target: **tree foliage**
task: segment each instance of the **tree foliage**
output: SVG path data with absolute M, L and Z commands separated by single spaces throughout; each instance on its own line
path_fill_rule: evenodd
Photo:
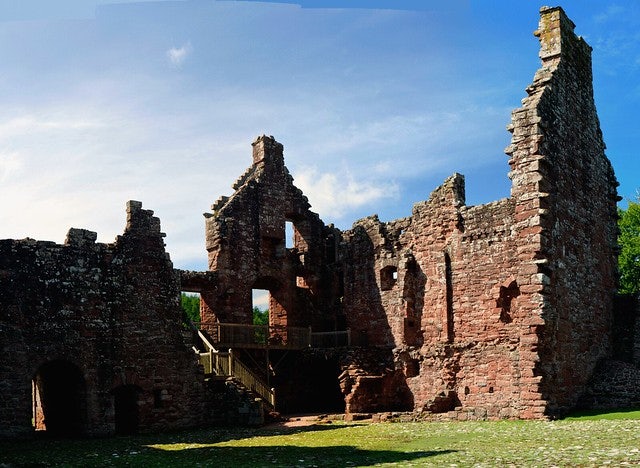
M 187 319 L 197 325 L 200 323 L 200 296 L 198 295 L 182 293 L 181 296 L 181 305 Z
M 262 310 L 254 305 L 253 310 L 253 324 L 256 325 L 268 325 L 269 323 L 269 311 L 267 310 Z
M 637 202 L 629 202 L 627 210 L 619 209 L 619 219 L 618 224 L 620 232 L 618 242 L 621 248 L 618 260 L 618 265 L 620 276 L 619 292 L 623 294 L 636 294 L 640 293 L 640 196 Z
M 181 293 L 181 305 L 185 315 L 185 319 L 188 319 L 196 325 L 199 325 L 200 321 L 200 296 L 196 294 Z M 253 307 L 253 325 L 269 325 L 269 310 L 262 310 L 258 307 Z

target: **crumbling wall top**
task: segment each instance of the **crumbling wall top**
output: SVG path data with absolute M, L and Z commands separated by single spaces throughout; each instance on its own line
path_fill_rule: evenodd
M 142 202 L 131 200 L 127 202 L 127 223 L 125 232 L 145 232 L 159 234 L 162 238 L 166 235 L 161 232 L 160 218 L 153 216 L 155 211 L 142 209 Z
M 261 135 L 252 143 L 253 149 L 253 164 L 256 165 L 262 163 L 273 164 L 279 167 L 284 166 L 283 145 L 275 140 L 273 136 Z
M 70 228 L 65 241 L 65 245 L 75 246 L 78 247 L 82 247 L 95 244 L 97 237 L 97 233 L 86 229 Z
M 545 6 L 540 9 L 540 20 L 538 29 L 533 34 L 539 38 L 541 45 L 539 55 L 543 63 L 557 59 L 562 54 L 569 44 L 578 44 L 587 51 L 591 51 L 591 49 L 582 38 L 574 34 L 575 25 L 567 16 L 562 7 L 549 7 Z

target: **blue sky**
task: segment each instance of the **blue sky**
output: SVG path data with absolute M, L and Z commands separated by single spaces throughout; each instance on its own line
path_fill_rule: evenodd
M 304 1 L 270 2 L 202 0 L 168 1 L 0 0 L 0 238 L 32 238 L 62 242 L 70 226 L 97 231 L 100 242 L 111 242 L 124 229 L 126 200 L 139 200 L 160 217 L 171 257 L 178 268 L 206 269 L 203 214 L 220 195 L 230 195 L 233 182 L 251 164 L 251 141 L 260 134 L 270 134 L 285 145 L 285 160 L 296 182 L 324 221 L 346 229 L 358 218 L 376 213 L 385 221 L 409 215 L 413 204 L 424 199 L 453 171 L 466 175 L 468 205 L 493 201 L 509 195 L 507 158 L 503 151 L 511 137 L 505 128 L 539 65 L 537 39 L 533 36 L 542 3 L 530 1 Z M 619 195 L 631 200 L 640 186 L 640 124 L 640 1 L 563 1 L 562 6 L 593 50 L 595 98 L 608 151 L 620 183 Z

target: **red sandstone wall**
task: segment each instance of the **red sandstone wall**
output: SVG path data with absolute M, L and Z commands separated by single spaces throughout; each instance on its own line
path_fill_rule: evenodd
M 465 207 L 463 177 L 455 175 L 432 193 L 428 201 L 415 205 L 412 217 L 385 224 L 372 217 L 359 221 L 351 232 L 345 233 L 345 313 L 352 328 L 371 345 L 395 348 L 396 367 L 404 370 L 417 409 L 446 412 L 456 407 L 479 408 L 473 416 L 539 418 L 575 404 L 597 362 L 608 354 L 615 275 L 616 182 L 604 149 L 592 95 L 590 48 L 573 34 L 573 25 L 559 8 L 542 8 L 539 33 L 543 63 L 520 109 L 515 110 L 509 130 L 514 134 L 509 149 L 512 185 L 511 198 L 477 207 Z M 386 272 L 391 269 L 397 273 L 390 287 Z
M 527 290 L 542 312 L 543 326 L 538 326 L 540 363 L 535 373 L 542 377 L 541 389 L 552 413 L 571 407 L 577 401 L 598 360 L 608 355 L 615 276 L 616 212 L 616 181 L 610 164 L 604 153 L 604 145 L 593 99 L 590 47 L 573 33 L 574 26 L 560 8 L 543 9 L 538 36 L 540 40 L 543 67 L 536 75 L 521 109 L 514 111 L 512 126 L 513 138 L 510 148 L 513 184 L 512 197 L 517 200 L 516 213 L 519 251 L 531 256 L 530 269 L 524 261 L 522 272 L 532 274 Z
M 204 298 L 207 307 L 203 310 L 202 327 L 212 326 L 216 321 L 235 323 L 251 323 L 251 289 L 267 289 L 270 293 L 270 324 L 278 326 L 313 326 L 318 330 L 335 328 L 336 308 L 339 308 L 339 286 L 336 281 L 337 269 L 330 271 L 325 266 L 335 264 L 339 232 L 324 225 L 317 215 L 309 210 L 310 205 L 300 190 L 296 188 L 283 160 L 283 146 L 271 137 L 261 136 L 253 144 L 253 164 L 234 185 L 235 193 L 230 197 L 223 197 L 212 206 L 213 214 L 206 216 L 206 236 L 210 270 L 216 272 L 218 280 L 217 294 Z M 285 224 L 288 220 L 294 227 L 294 248 L 285 248 Z
M 345 254 L 345 312 L 354 336 L 366 335 L 368 345 L 395 347 L 396 367 L 404 371 L 415 409 L 439 412 L 452 410 L 457 407 L 478 408 L 475 417 L 531 417 L 531 393 L 537 381 L 533 376 L 534 359 L 521 360 L 519 338 L 523 329 L 528 330 L 529 319 L 519 309 L 520 293 L 517 279 L 519 266 L 513 232 L 515 202 L 507 199 L 481 206 L 471 207 L 464 206 L 464 179 L 455 174 L 432 193 L 428 201 L 415 205 L 412 217 L 385 224 L 373 217 L 359 221 L 353 230 L 345 234 L 348 247 Z M 385 286 L 384 270 L 390 266 L 397 269 L 397 279 Z
M 159 220 L 137 202 L 129 202 L 126 232 L 112 244 L 97 244 L 95 232 L 72 229 L 65 245 L 31 240 L 0 240 L 0 387 L 4 394 L 0 406 L 0 437 L 31 434 L 32 398 L 32 380 L 46 363 L 56 362 L 65 364 L 53 368 L 53 380 L 79 379 L 79 392 L 71 396 L 81 407 L 80 434 L 111 434 L 115 430 L 114 392 L 120 385 L 132 385 L 138 387 L 137 404 L 139 430 L 145 431 L 194 426 L 201 423 L 204 412 L 203 377 L 196 358 L 186 345 L 181 334 L 181 310 L 179 304 L 179 283 L 164 248 Z

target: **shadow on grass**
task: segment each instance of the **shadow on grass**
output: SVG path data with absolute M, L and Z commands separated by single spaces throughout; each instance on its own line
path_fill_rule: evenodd
M 272 441 L 270 437 L 287 436 L 307 432 L 322 432 L 330 430 L 338 433 L 333 440 L 348 440 L 349 435 L 340 436 L 341 430 L 356 426 L 352 424 L 347 426 L 326 424 L 297 427 L 269 427 L 257 429 L 241 428 L 222 428 L 120 437 L 66 440 L 62 439 L 42 438 L 26 441 L 0 441 L 0 468 L 4 464 L 12 466 L 188 466 L 199 464 L 214 465 L 218 468 L 229 467 L 298 466 L 313 467 L 369 466 L 381 463 L 409 462 L 452 452 L 451 450 L 404 452 L 400 451 L 363 449 L 347 445 L 308 446 L 290 445 L 293 441 Z M 240 446 L 216 446 L 222 443 L 243 444 Z
M 196 443 L 165 444 L 161 447 L 142 444 L 140 438 L 98 439 L 67 441 L 49 441 L 49 447 L 14 447 L 0 453 L 0 466 L 16 467 L 21 466 L 115 466 L 172 467 L 204 465 L 218 468 L 263 467 L 330 467 L 371 466 L 383 463 L 392 463 L 415 462 L 440 455 L 455 452 L 455 450 L 414 451 L 408 452 L 388 450 L 371 450 L 345 445 L 316 447 L 292 445 L 253 445 L 258 441 L 246 441 L 252 445 L 234 446 L 200 446 Z M 159 440 L 154 440 L 154 445 L 158 444 Z
M 145 452 L 145 459 L 151 464 L 169 463 L 174 466 L 191 466 L 195 463 L 215 463 L 217 468 L 230 467 L 262 467 L 267 466 L 286 467 L 330 467 L 371 466 L 383 463 L 392 463 L 413 462 L 436 456 L 454 452 L 453 450 L 402 452 L 387 450 L 367 450 L 345 445 L 346 446 L 325 446 L 321 447 L 291 446 L 213 447 L 186 449 L 176 452 L 148 448 L 154 452 Z M 134 464 L 136 459 L 128 459 L 128 463 Z
M 347 425 L 331 424 L 314 424 L 306 426 L 295 426 L 291 427 L 283 426 L 265 426 L 256 428 L 240 427 L 220 427 L 185 431 L 169 432 L 135 436 L 142 441 L 154 440 L 153 444 L 174 443 L 199 444 L 206 444 L 223 442 L 235 440 L 252 439 L 258 437 L 283 436 L 293 435 L 301 433 L 327 431 L 338 431 L 350 427 L 365 426 L 368 424 L 351 424 Z

